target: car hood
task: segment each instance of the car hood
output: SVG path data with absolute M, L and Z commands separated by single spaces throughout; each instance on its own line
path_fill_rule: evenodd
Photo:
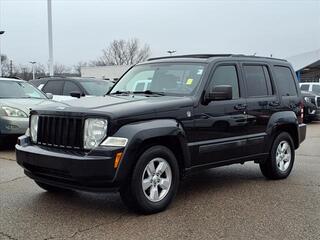
M 7 106 L 19 109 L 23 111 L 29 115 L 30 110 L 40 106 L 43 107 L 56 102 L 53 101 L 48 99 L 44 99 L 26 98 L 7 98 L 5 99 L 0 99 L 0 106 Z
M 44 106 L 39 106 L 34 110 L 45 111 L 64 112 L 91 113 L 98 113 L 107 115 L 111 117 L 118 118 L 122 118 L 134 116 L 141 115 L 156 113 L 167 111 L 176 111 L 180 109 L 185 107 L 192 106 L 192 97 L 159 96 L 152 96 L 148 97 L 143 95 L 129 95 L 123 96 L 118 95 L 116 96 L 109 95 L 105 96 L 75 99 L 59 103 L 57 102 Z

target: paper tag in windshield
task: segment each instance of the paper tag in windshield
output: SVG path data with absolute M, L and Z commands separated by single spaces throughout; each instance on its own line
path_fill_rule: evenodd
M 203 71 L 203 69 L 198 69 L 197 75 L 202 75 Z
M 186 85 L 192 85 L 193 81 L 193 79 L 189 78 L 188 80 L 187 78 Z

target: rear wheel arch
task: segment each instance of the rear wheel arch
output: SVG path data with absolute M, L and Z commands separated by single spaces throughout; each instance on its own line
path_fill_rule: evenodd
M 277 127 L 274 135 L 273 140 L 274 141 L 277 136 L 282 132 L 287 132 L 291 137 L 293 141 L 295 149 L 297 149 L 299 146 L 299 139 L 298 130 L 296 124 L 295 124 L 289 123 L 291 124 L 284 124 Z

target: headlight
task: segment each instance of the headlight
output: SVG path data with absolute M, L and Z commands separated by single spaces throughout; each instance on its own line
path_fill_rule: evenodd
M 32 142 L 36 143 L 37 141 L 38 125 L 38 119 L 39 119 L 38 115 L 32 115 L 30 121 L 30 131 L 29 129 L 31 136 Z
M 95 119 L 91 118 L 93 119 L 86 119 L 85 121 L 84 134 L 84 148 L 87 149 L 91 149 L 97 147 L 106 136 L 107 131 L 107 127 L 108 121 L 104 119 Z
M 304 97 L 304 100 L 309 103 L 311 103 L 311 99 L 308 97 Z
M 16 117 L 27 118 L 28 116 L 25 112 L 19 109 L 11 107 L 6 106 L 2 106 L 1 109 L 3 110 L 5 115 L 11 117 Z

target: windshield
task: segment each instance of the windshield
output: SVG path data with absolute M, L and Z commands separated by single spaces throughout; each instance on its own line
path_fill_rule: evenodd
M 6 81 L 0 81 L 0 98 L 29 98 L 46 99 L 47 97 L 40 91 L 29 83 L 16 81 L 10 81 L 4 80 Z
M 151 93 L 161 93 L 165 95 L 191 95 L 199 84 L 204 71 L 205 64 L 191 63 L 161 63 L 159 64 L 148 64 L 135 66 L 125 74 L 112 90 L 109 94 L 126 93 L 144 93 L 142 92 Z
M 112 83 L 105 80 L 96 80 L 92 81 L 81 81 L 80 83 L 85 90 L 86 90 L 89 95 L 102 96 L 106 94 L 112 86 L 113 85 Z

